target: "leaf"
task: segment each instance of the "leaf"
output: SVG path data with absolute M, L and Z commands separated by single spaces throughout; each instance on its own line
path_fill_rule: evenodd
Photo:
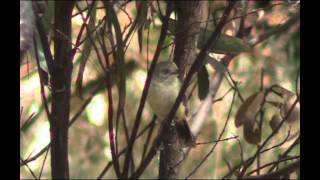
M 276 132 L 275 132 L 277 127 L 278 127 L 282 120 L 279 113 L 277 113 L 273 115 L 269 123 L 269 124 L 271 128 L 274 133 L 278 133 Z
M 103 1 L 105 4 L 106 8 L 106 12 L 108 19 L 108 21 L 112 22 L 113 26 L 114 26 L 116 39 L 117 45 L 117 49 L 116 53 L 117 57 L 116 61 L 117 65 L 117 74 L 119 78 L 118 88 L 119 94 L 119 103 L 120 107 L 124 107 L 125 101 L 125 95 L 126 85 L 125 78 L 126 70 L 124 60 L 125 60 L 124 51 L 124 47 L 126 40 L 122 40 L 122 34 L 119 21 L 115 12 L 112 6 L 109 1 Z M 142 7 L 144 7 L 143 4 Z
M 149 2 L 145 1 L 140 2 L 138 0 L 137 3 L 139 2 L 139 5 L 137 5 L 138 12 L 137 15 L 136 20 L 138 30 L 140 28 L 142 28 L 145 23 L 147 19 L 148 9 L 148 3 Z
M 277 134 L 277 137 L 275 138 L 283 139 L 285 135 L 286 139 L 285 143 L 282 144 L 280 148 L 283 149 L 287 149 L 290 145 L 291 147 L 292 143 L 296 140 L 296 138 L 300 133 L 300 124 L 298 123 L 288 123 L 288 121 L 285 121 L 285 122 L 277 132 L 276 129 L 283 120 L 280 114 L 280 112 L 278 112 L 273 115 L 271 120 L 270 120 L 269 124 L 273 132 L 273 133 Z
M 148 13 L 148 10 L 147 1 L 139 2 L 141 1 L 136 1 L 136 7 L 138 10 L 138 14 L 136 19 L 138 31 L 138 41 L 140 53 L 142 52 L 142 48 L 143 42 L 142 44 L 143 38 L 143 34 L 144 26 L 146 22 Z
M 223 34 L 221 34 L 218 39 L 217 43 L 212 47 L 210 48 L 209 52 L 211 52 L 219 54 L 238 54 L 244 52 L 250 52 L 252 49 L 250 45 L 239 38 Z M 198 41 L 198 48 L 201 49 L 203 48 L 210 36 L 213 32 L 209 30 L 205 31 L 207 32 L 202 31 L 200 34 Z
M 287 99 L 295 95 L 294 93 L 287 89 L 282 87 L 283 86 L 276 85 L 271 88 L 272 92 L 273 92 L 282 97 L 283 98 Z
M 235 120 L 235 125 L 236 127 L 240 127 L 243 123 L 248 122 L 255 122 L 255 117 L 259 110 L 264 97 L 264 92 L 262 91 L 255 93 L 248 97 L 240 107 L 237 112 Z
M 198 95 L 200 100 L 203 100 L 207 95 L 209 88 L 209 76 L 208 72 L 206 68 L 206 66 L 202 66 L 202 67 L 198 74 L 198 80 L 197 78 L 198 84 Z
M 244 125 L 243 130 L 244 130 L 243 134 L 244 132 L 244 137 L 247 142 L 251 144 L 259 144 L 259 143 L 261 140 L 261 130 L 257 125 L 257 123 L 253 122 L 254 123 L 246 122 Z
M 146 22 L 148 9 L 147 3 L 148 3 L 147 1 L 143 1 L 138 3 L 142 3 L 139 6 L 138 12 L 136 17 L 129 29 L 127 34 L 123 41 L 124 43 L 125 45 L 129 39 L 129 38 L 131 35 L 136 29 L 137 28 L 139 29 Z M 114 11 L 112 7 L 112 6 L 109 1 L 106 0 L 102 2 L 106 5 L 104 6 L 108 7 L 110 9 L 111 6 L 112 11 Z M 116 13 L 114 12 L 111 13 L 115 15 L 111 15 L 114 17 L 112 19 L 117 16 L 116 15 Z M 117 22 L 115 23 L 118 23 L 118 20 L 116 20 Z M 106 13 L 108 13 L 107 11 Z
M 283 102 L 281 106 L 280 107 L 280 113 L 282 117 L 282 118 L 286 117 L 294 103 L 297 98 L 297 97 L 294 93 L 289 90 L 278 85 L 272 87 L 272 91 L 282 97 Z M 286 122 L 291 123 L 295 122 L 300 120 L 300 105 L 298 102 L 293 109 L 288 117 L 287 116 Z
M 283 118 L 285 118 L 294 104 L 295 100 L 296 102 L 297 96 L 295 95 L 285 99 L 285 101 L 281 107 L 280 109 L 280 113 Z M 300 104 L 298 103 L 297 102 L 295 106 L 292 110 L 286 120 L 286 122 L 290 124 L 295 122 L 300 121 Z
M 280 108 L 281 107 L 283 103 L 275 101 L 269 101 L 267 102 L 277 108 Z
M 244 52 L 251 52 L 252 48 L 248 43 L 239 38 L 223 34 L 221 34 L 213 48 L 212 48 L 208 51 L 211 52 L 219 54 L 238 54 Z M 206 30 L 202 28 L 201 28 L 199 37 L 198 38 L 198 45 L 197 45 L 199 49 L 202 49 L 211 35 L 212 35 L 213 31 L 208 29 Z M 169 22 L 168 30 L 173 34 L 175 34 L 175 28 L 176 20 L 172 19 L 169 19 L 168 24 Z
M 255 93 L 246 99 L 239 109 L 236 116 L 236 126 L 239 125 L 244 124 L 243 131 L 244 137 L 247 142 L 251 144 L 258 144 L 261 140 L 261 130 L 258 126 L 256 122 L 256 116 L 260 109 L 260 107 L 264 97 L 264 93 L 265 92 L 262 91 Z

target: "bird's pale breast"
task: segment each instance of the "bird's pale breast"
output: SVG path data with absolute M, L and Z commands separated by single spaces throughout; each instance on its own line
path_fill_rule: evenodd
M 180 89 L 180 85 L 178 81 L 178 83 L 174 83 L 170 85 L 166 85 L 165 83 L 160 83 L 152 82 L 152 83 L 149 89 L 148 98 L 147 100 L 149 105 L 150 105 L 155 114 L 160 117 L 166 117 L 167 115 L 170 111 L 175 101 L 177 96 Z

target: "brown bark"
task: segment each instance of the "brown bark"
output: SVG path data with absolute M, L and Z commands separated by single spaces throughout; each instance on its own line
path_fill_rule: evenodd
M 202 19 L 202 13 L 205 1 L 179 1 L 175 3 L 175 7 L 177 14 L 178 19 L 175 29 L 176 27 L 175 43 L 174 60 L 179 68 L 181 72 L 186 73 L 192 64 L 196 57 L 196 47 L 197 41 L 200 31 L 200 23 Z M 183 73 L 179 74 L 182 75 Z
M 175 29 L 176 29 L 175 40 L 174 62 L 176 63 L 180 71 L 180 78 L 183 79 L 184 74 L 188 71 L 190 67 L 196 58 L 196 45 L 200 30 L 201 13 L 202 7 L 204 2 L 198 1 L 176 1 L 175 4 L 175 9 L 177 13 L 178 19 Z M 178 138 L 178 134 L 175 127 L 167 122 L 163 124 L 163 130 L 162 134 L 164 149 L 160 152 L 160 156 L 159 179 L 178 179 L 180 163 L 184 156 L 183 152 L 179 144 Z
M 70 107 L 70 89 L 72 69 L 71 48 L 71 15 L 74 2 L 61 1 L 57 1 L 55 5 L 54 42 L 54 57 L 52 73 L 50 74 L 51 78 L 52 96 L 52 106 L 50 120 L 51 146 L 51 157 L 52 179 L 69 179 L 68 154 L 68 127 Z

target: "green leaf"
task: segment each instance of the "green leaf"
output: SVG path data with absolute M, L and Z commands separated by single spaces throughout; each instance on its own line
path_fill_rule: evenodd
M 244 42 L 242 39 L 235 37 L 223 34 L 221 34 L 217 42 L 213 48 L 210 48 L 209 52 L 211 52 L 219 54 L 238 54 L 244 52 L 250 52 L 252 48 L 250 47 L 248 43 Z M 201 49 L 203 48 L 210 36 L 213 32 L 209 30 L 208 30 L 205 32 L 205 34 L 203 30 L 199 37 L 198 42 L 198 48 Z
M 147 19 L 148 7 L 148 2 L 146 1 L 141 1 L 139 7 L 137 7 L 138 9 L 138 13 L 136 18 L 137 28 L 139 28 L 143 27 L 143 26 L 145 23 Z
M 147 1 L 139 2 L 138 0 L 136 3 L 136 7 L 138 10 L 138 14 L 136 19 L 138 31 L 138 41 L 140 53 L 142 52 L 143 45 L 142 40 L 143 42 L 143 33 L 145 22 L 146 24 L 148 10 Z
M 220 34 L 220 36 L 217 42 L 214 46 L 214 47 L 209 50 L 209 52 L 220 54 L 238 54 L 244 52 L 249 52 L 253 49 L 252 48 L 248 43 L 239 38 L 223 34 Z M 202 49 L 211 35 L 212 35 L 213 31 L 209 29 L 205 30 L 206 29 L 201 28 L 199 37 L 198 38 L 198 45 L 197 45 L 199 49 Z M 169 23 L 168 30 L 173 34 L 175 34 L 175 28 L 176 20 L 172 19 L 169 19 Z
M 209 88 L 209 76 L 208 72 L 206 68 L 206 66 L 202 66 L 201 70 L 198 73 L 198 80 L 197 78 L 198 85 L 198 95 L 200 100 L 203 100 L 207 95 Z

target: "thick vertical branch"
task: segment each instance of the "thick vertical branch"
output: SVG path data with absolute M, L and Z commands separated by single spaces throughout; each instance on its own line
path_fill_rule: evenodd
M 170 123 L 181 102 L 183 98 L 187 88 L 194 74 L 199 71 L 202 66 L 203 62 L 204 62 L 207 50 L 211 47 L 214 47 L 216 43 L 222 29 L 233 7 L 236 2 L 234 1 L 230 1 L 224 12 L 222 17 L 218 25 L 217 25 L 215 30 L 208 40 L 204 47 L 203 48 L 197 56 L 189 70 L 183 83 L 175 103 L 172 108 L 169 114 L 165 119 L 164 121 L 168 121 L 170 125 Z M 175 163 L 174 168 L 176 169 L 172 169 L 171 165 L 173 164 L 170 161 L 166 163 L 167 165 L 166 170 L 169 171 L 166 177 L 163 178 L 173 178 L 177 176 L 177 167 Z M 165 148 L 169 148 L 173 147 L 174 148 L 174 146 L 169 145 L 171 146 L 166 147 L 167 142 L 164 142 L 165 146 Z M 163 135 L 173 138 L 170 134 L 166 135 L 166 134 Z M 172 151 L 174 150 L 176 151 L 177 149 L 172 149 Z M 179 158 L 175 158 L 176 161 Z M 163 138 L 166 139 L 168 138 Z M 181 160 L 180 158 L 179 161 Z
M 180 78 L 183 79 L 185 71 L 186 73 L 196 58 L 197 40 L 200 32 L 201 12 L 204 2 L 198 1 L 176 1 L 175 4 L 175 9 L 177 13 L 178 19 L 175 29 L 176 29 L 174 59 L 175 63 L 178 65 L 180 72 Z M 160 156 L 159 179 L 174 179 L 178 178 L 179 170 L 179 166 L 177 166 L 183 157 L 183 153 L 179 144 L 177 135 L 176 128 L 172 127 L 169 123 L 164 123 L 165 127 L 161 129 L 163 129 L 162 136 L 164 143 L 164 150 L 160 152 Z
M 187 72 L 189 68 L 192 64 L 196 57 L 197 40 L 200 32 L 200 24 L 202 17 L 202 7 L 204 7 L 204 1 L 177 1 L 175 4 L 175 9 L 177 13 L 178 20 L 175 29 L 176 29 L 174 59 L 174 60 L 179 68 L 180 72 Z M 179 74 L 182 75 L 182 73 Z
M 50 122 L 51 144 L 51 157 L 52 179 L 69 179 L 68 156 L 68 126 L 70 107 L 70 89 L 72 69 L 71 48 L 71 15 L 74 2 L 67 2 L 57 1 L 55 6 L 54 39 L 54 55 L 53 70 L 51 74 L 52 100 L 52 114 Z

